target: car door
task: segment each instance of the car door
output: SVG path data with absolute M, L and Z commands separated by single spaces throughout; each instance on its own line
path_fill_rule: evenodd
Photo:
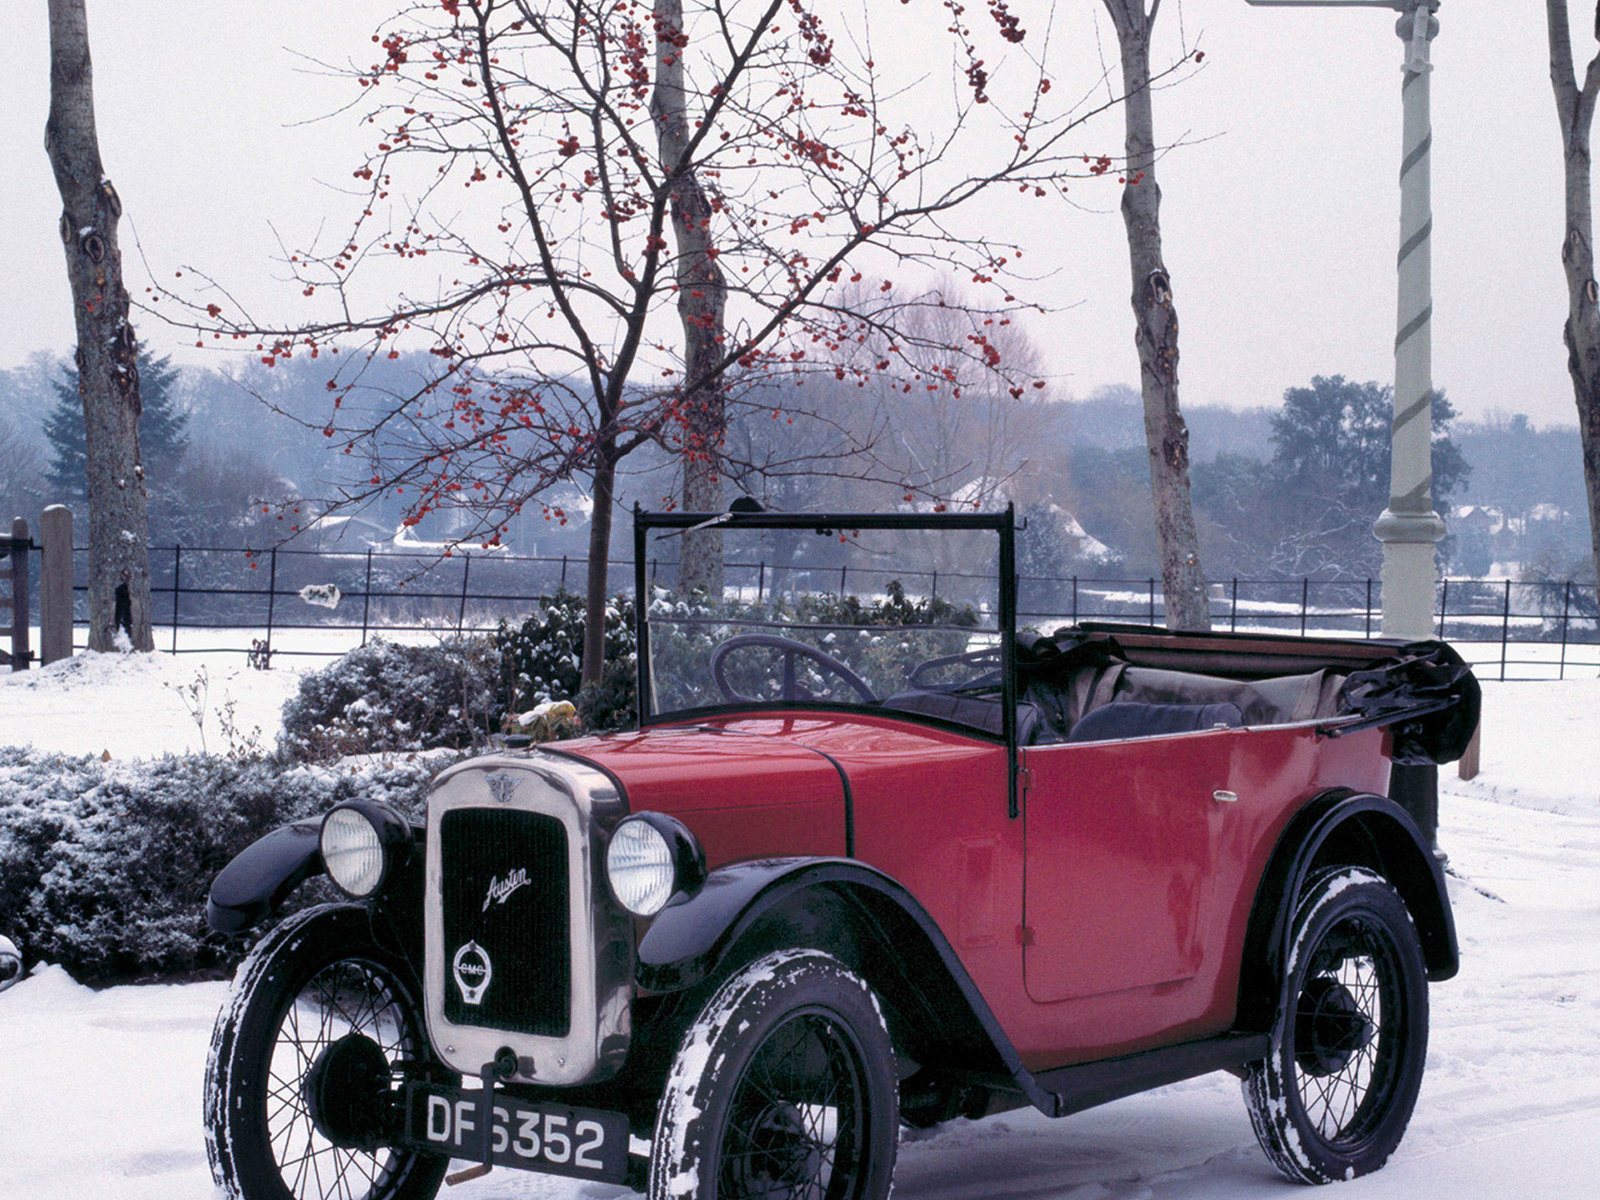
M 1208 908 L 1215 900 L 1219 843 L 1229 824 L 1229 764 L 1246 731 L 1220 730 L 1107 742 L 1041 746 L 1023 750 L 1026 871 L 1023 938 L 1026 991 L 1034 1003 L 1046 1003 L 1181 983 L 1194 977 L 1215 947 L 1207 945 Z

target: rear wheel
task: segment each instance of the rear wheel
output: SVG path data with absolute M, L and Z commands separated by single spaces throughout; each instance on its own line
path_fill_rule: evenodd
M 449 1159 L 382 1145 L 389 1094 L 405 1077 L 418 1075 L 430 1057 L 410 967 L 374 943 L 365 909 L 352 905 L 327 905 L 297 913 L 268 934 L 241 967 L 216 1025 L 203 1091 L 207 1146 L 214 1181 L 236 1200 L 430 1200 L 437 1193 Z
M 1243 1089 L 1256 1137 L 1273 1164 L 1291 1180 L 1313 1184 L 1348 1179 L 1379 1169 L 1399 1144 L 1412 1114 L 1423 1072 L 1428 1030 L 1427 982 L 1420 941 L 1403 900 L 1381 877 L 1366 868 L 1350 867 L 1326 872 L 1313 880 L 1297 909 L 1282 1003 L 1272 1035 L 1270 1055 L 1250 1065 Z
M 864 981 L 835 958 L 814 950 L 787 950 L 761 957 L 730 978 L 715 994 L 687 1034 L 670 1070 L 655 1129 L 649 1180 L 650 1200 L 692 1196 L 699 1200 L 881 1200 L 889 1194 L 898 1139 L 896 1068 L 889 1036 L 875 996 Z

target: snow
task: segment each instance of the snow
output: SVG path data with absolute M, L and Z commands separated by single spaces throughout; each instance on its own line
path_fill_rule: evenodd
M 216 754 L 229 749 L 221 725 L 232 704 L 233 726 L 241 736 L 260 726 L 263 746 L 275 742 L 282 704 L 298 691 L 300 677 L 293 669 L 254 670 L 237 654 L 187 656 L 123 653 L 82 653 L 27 672 L 0 672 L 0 745 L 33 745 L 41 750 L 77 754 L 108 754 L 116 760 L 203 749 Z M 305 660 L 304 670 L 326 665 L 315 660 Z
M 1486 684 L 1481 777 L 1469 783 L 1442 768 L 1441 843 L 1450 855 L 1451 889 L 1462 945 L 1462 974 L 1431 989 L 1432 1031 L 1428 1069 L 1410 1131 L 1386 1169 L 1326 1194 L 1358 1200 L 1574 1198 L 1593 1193 L 1594 1162 L 1600 1151 L 1600 838 L 1600 679 Z M 0 997 L 0 1192 L 34 1200 L 76 1200 L 85 1195 L 137 1200 L 214 1200 L 201 1131 L 200 1089 L 213 1021 L 227 991 L 219 982 L 90 991 L 48 966 Z M 1025 1111 L 903 1135 L 895 1194 L 907 1200 L 1232 1200 L 1309 1195 L 1280 1180 L 1256 1146 L 1235 1079 L 1216 1074 L 1056 1121 Z M 133 755 L 198 746 L 196 726 L 174 689 L 192 682 L 199 663 L 156 656 L 99 655 L 0 679 L 0 739 L 71 751 Z M 208 661 L 211 711 L 223 695 L 235 701 L 242 720 L 272 733 L 271 710 L 296 682 L 292 673 L 233 669 L 222 656 Z M 453 1200 L 535 1197 L 566 1200 L 624 1195 L 616 1188 L 500 1170 L 444 1193 Z

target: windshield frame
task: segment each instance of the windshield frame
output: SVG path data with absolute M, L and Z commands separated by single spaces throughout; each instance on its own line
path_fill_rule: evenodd
M 817 532 L 836 530 L 985 531 L 997 535 L 998 632 L 1001 666 L 1002 739 L 1008 751 L 1013 811 L 1016 806 L 1017 743 L 1015 653 L 1016 633 L 1015 520 L 1013 505 L 1000 512 L 954 513 L 819 513 L 735 512 L 704 514 L 646 512 L 636 505 L 634 511 L 635 614 L 638 719 L 640 727 L 736 712 L 766 712 L 819 707 L 780 701 L 761 701 L 699 707 L 660 715 L 651 710 L 649 620 L 649 588 L 647 576 L 648 534 L 653 531 L 718 527 L 724 530 L 795 530 Z M 881 716 L 883 710 L 842 702 L 824 707 L 871 712 Z M 970 730 L 974 737 L 984 736 L 977 730 Z

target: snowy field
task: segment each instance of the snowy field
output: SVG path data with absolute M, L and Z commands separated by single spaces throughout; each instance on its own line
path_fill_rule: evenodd
M 1407 1138 L 1385 1171 L 1322 1194 L 1358 1199 L 1567 1200 L 1595 1195 L 1600 1135 L 1600 679 L 1558 683 L 1487 683 L 1481 776 L 1466 784 L 1445 768 L 1441 840 L 1448 853 L 1464 963 L 1459 978 L 1432 988 L 1432 1041 L 1422 1095 Z M 31 1200 L 213 1200 L 200 1131 L 200 1087 L 212 1021 L 226 989 L 221 983 L 88 990 L 48 967 L 0 997 L 0 1196 Z M 904 1136 L 899 1160 L 897 1196 L 957 1200 L 1228 1200 L 1311 1195 L 1280 1180 L 1255 1145 L 1235 1080 L 1223 1074 L 1160 1090 L 1056 1122 L 1025 1112 Z M 250 671 L 238 656 L 155 657 L 80 659 L 0 680 L 0 741 L 118 758 L 200 746 L 200 730 L 180 690 L 207 669 L 206 741 L 220 749 L 218 715 L 231 699 L 237 726 L 260 726 L 270 742 L 276 707 L 296 686 L 291 671 Z M 617 1189 L 499 1171 L 446 1193 L 453 1200 L 622 1195 Z

